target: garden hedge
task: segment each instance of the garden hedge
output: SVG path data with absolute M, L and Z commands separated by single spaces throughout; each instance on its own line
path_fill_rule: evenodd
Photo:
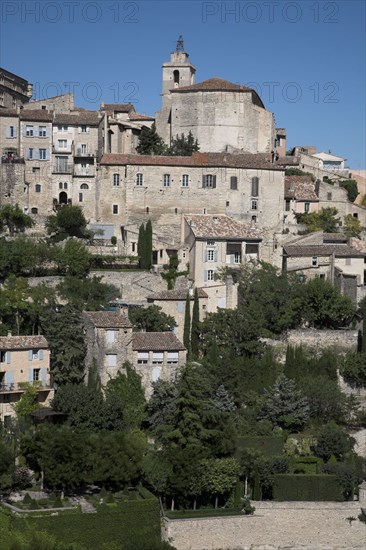
M 336 476 L 332 475 L 318 475 L 286 474 L 277 474 L 274 476 L 273 495 L 274 501 L 343 501 L 342 490 Z

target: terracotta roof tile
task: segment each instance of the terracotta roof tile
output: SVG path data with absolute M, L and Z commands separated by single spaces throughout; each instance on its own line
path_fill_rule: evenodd
M 0 350 L 18 350 L 37 349 L 41 348 L 43 349 L 48 348 L 48 343 L 45 337 L 41 335 L 34 336 L 12 336 L 0 337 Z
M 53 111 L 31 109 L 27 110 L 25 108 L 20 111 L 20 120 L 38 121 L 47 122 L 52 122 L 53 120 Z
M 265 107 L 262 101 L 255 90 L 252 89 L 243 85 L 233 83 L 229 81 L 217 77 L 216 77 L 205 80 L 205 81 L 188 86 L 178 87 L 180 88 L 174 88 L 170 90 L 173 93 L 181 93 L 204 92 L 228 92 L 251 93 L 253 102 L 254 103 L 263 108 Z
M 101 110 L 106 111 L 113 112 L 117 112 L 130 113 L 134 111 L 134 107 L 133 104 L 129 103 L 125 104 L 111 104 L 107 103 L 101 105 Z
M 130 113 L 129 115 L 129 119 L 133 121 L 140 121 L 138 120 L 144 121 L 142 120 L 154 121 L 155 119 L 156 118 L 147 115 L 136 113 Z
M 0 108 L 0 117 L 16 117 L 18 116 L 18 112 L 15 110 L 8 109 L 2 108 Z
M 344 244 L 334 245 L 329 244 L 311 245 L 298 245 L 285 245 L 283 248 L 285 255 L 291 257 L 301 257 L 324 256 L 329 256 L 334 253 L 336 257 L 352 257 L 361 258 L 365 256 L 365 253 L 359 251 L 349 246 Z
M 174 301 L 179 300 L 186 300 L 187 294 L 187 289 L 174 289 L 172 290 L 167 290 L 152 294 L 146 298 L 149 300 L 170 300 Z M 207 293 L 201 288 L 197 288 L 198 292 L 198 298 L 208 298 Z M 192 294 L 191 299 L 193 300 L 194 296 Z
M 311 180 L 310 176 L 285 176 L 285 198 L 290 198 L 298 200 L 303 200 L 318 201 L 319 199 L 315 191 L 315 184 Z
M 266 153 L 247 154 L 210 153 L 198 152 L 190 156 L 152 156 L 148 155 L 104 154 L 101 160 L 101 165 L 109 165 L 113 166 L 120 165 L 132 165 L 147 166 L 151 165 L 170 166 L 195 167 L 225 167 L 266 170 L 279 171 L 285 170 L 281 164 L 271 162 L 271 155 Z
M 84 312 L 84 315 L 98 328 L 130 328 L 133 326 L 127 316 L 118 312 L 100 311 L 94 312 Z
M 133 334 L 132 340 L 133 350 L 142 351 L 183 351 L 186 349 L 182 343 L 178 339 L 173 332 L 137 332 Z
M 54 119 L 54 124 L 60 124 L 81 125 L 98 126 L 102 118 L 97 111 L 91 111 L 83 110 L 81 111 L 74 111 L 70 113 L 65 113 L 55 114 Z
M 260 241 L 261 238 L 258 230 L 235 220 L 225 215 L 213 215 L 206 214 L 202 215 L 194 215 L 184 218 L 190 227 L 196 238 L 237 239 L 252 239 Z

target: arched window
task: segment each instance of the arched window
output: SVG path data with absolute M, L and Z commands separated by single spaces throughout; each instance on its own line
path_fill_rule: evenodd
M 38 214 L 38 208 L 34 207 L 31 208 L 31 213 L 34 214 Z
M 62 204 L 67 204 L 68 202 L 67 193 L 63 191 L 59 194 L 59 203 Z
M 85 190 L 89 189 L 89 188 L 88 184 L 84 183 L 85 184 L 81 184 L 80 189 Z
M 180 75 L 178 70 L 174 70 L 173 74 L 174 82 L 174 87 L 178 87 L 179 85 L 180 79 Z
M 252 188 L 251 193 L 252 197 L 258 197 L 259 191 L 259 178 L 257 177 L 253 177 L 252 180 Z

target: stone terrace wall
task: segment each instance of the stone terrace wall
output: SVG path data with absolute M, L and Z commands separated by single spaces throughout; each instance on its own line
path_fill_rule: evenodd
M 341 350 L 356 351 L 357 347 L 357 338 L 358 334 L 356 330 L 326 330 L 304 329 L 297 330 L 292 330 L 288 331 L 286 340 L 288 344 L 295 345 L 302 345 L 314 348 L 325 348 L 329 347 Z
M 178 550 L 295 550 L 362 550 L 366 547 L 366 524 L 361 523 L 358 519 L 350 523 L 347 518 L 352 517 L 356 518 L 360 512 L 359 502 L 340 503 L 288 502 L 277 503 L 273 502 L 254 502 L 256 509 L 254 516 L 235 516 L 219 518 L 190 519 L 176 520 L 165 520 L 165 528 L 164 539 L 169 541 Z

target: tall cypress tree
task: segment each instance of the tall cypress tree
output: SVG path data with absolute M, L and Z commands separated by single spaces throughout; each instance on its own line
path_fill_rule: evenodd
M 148 220 L 148 221 L 145 228 L 145 251 L 144 249 L 145 257 L 145 263 L 146 269 L 150 269 L 152 265 L 152 225 L 151 220 Z
M 362 344 L 362 352 L 365 353 L 366 353 L 366 300 L 364 301 L 363 310 L 363 325 Z
M 191 336 L 191 347 L 192 357 L 197 359 L 199 354 L 199 304 L 198 291 L 195 287 L 194 298 L 194 302 L 192 315 Z
M 190 355 L 191 350 L 190 343 L 190 330 L 191 326 L 190 305 L 190 297 L 188 292 L 187 294 L 185 306 L 184 330 L 183 337 L 183 343 L 187 350 L 187 354 Z
M 139 259 L 140 268 L 142 269 L 146 269 L 145 263 L 146 255 L 145 250 L 146 244 L 145 233 L 145 229 L 144 224 L 141 224 L 139 228 L 138 240 L 137 247 L 137 251 Z

